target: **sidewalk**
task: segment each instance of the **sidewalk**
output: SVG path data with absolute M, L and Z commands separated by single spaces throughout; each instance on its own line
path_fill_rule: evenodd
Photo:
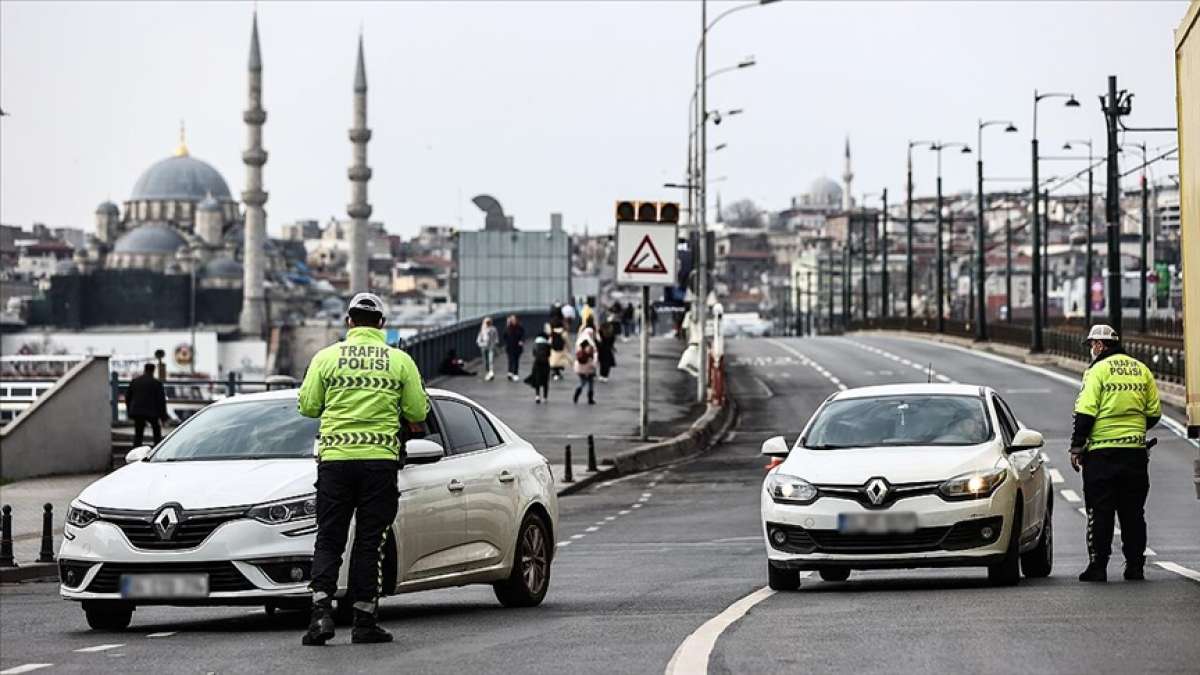
M 49 502 L 53 507 L 53 524 L 54 542 L 53 551 L 56 556 L 61 542 L 61 534 L 70 502 L 90 483 L 100 478 L 104 474 L 84 474 L 80 475 L 45 477 L 22 480 L 0 487 L 0 504 L 12 506 L 12 523 L 14 559 L 20 567 L 31 567 L 38 556 L 41 540 L 43 505 Z
M 587 435 L 594 435 L 598 466 L 603 471 L 616 454 L 644 444 L 639 437 L 639 340 L 617 343 L 616 365 L 608 382 L 595 382 L 596 405 L 586 405 L 586 392 L 577 404 L 572 404 L 572 395 L 578 379 L 569 368 L 561 381 L 551 383 L 548 403 L 535 404 L 533 390 L 522 382 L 510 382 L 503 371 L 506 361 L 503 352 L 498 353 L 496 378 L 490 382 L 483 381 L 480 373 L 473 377 L 446 377 L 430 383 L 431 387 L 449 390 L 470 398 L 496 415 L 552 461 L 556 478 L 561 480 L 565 467 L 563 463 L 565 445 L 571 445 L 574 478 L 577 482 L 586 477 Z M 686 431 L 705 411 L 695 400 L 696 379 L 676 367 L 685 345 L 672 337 L 652 337 L 650 341 L 649 394 L 650 442 L 661 441 Z M 522 356 L 520 378 L 526 377 L 532 364 L 528 352 Z

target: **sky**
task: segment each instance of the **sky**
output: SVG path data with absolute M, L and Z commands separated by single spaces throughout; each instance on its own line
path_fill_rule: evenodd
M 372 215 L 394 233 L 410 235 L 430 223 L 482 228 L 483 215 L 469 200 L 479 193 L 493 194 L 522 229 L 546 229 L 552 212 L 561 212 L 569 230 L 607 229 L 616 199 L 680 200 L 683 192 L 661 187 L 684 179 L 694 60 L 701 29 L 700 0 L 475 2 L 257 3 L 263 62 L 268 230 L 300 218 L 346 218 L 354 57 L 358 35 L 364 35 L 368 85 Z M 750 198 L 763 208 L 782 209 L 820 175 L 841 179 L 843 143 L 851 138 L 855 198 L 888 188 L 893 202 L 902 199 L 908 139 L 975 142 L 977 119 L 1012 119 L 1021 131 L 1008 135 L 993 127 L 985 131 L 985 173 L 998 179 L 1028 177 L 1033 90 L 1074 92 L 1083 106 L 1070 110 L 1051 98 L 1040 105 L 1038 135 L 1048 155 L 1066 140 L 1091 137 L 1102 148 L 1105 130 L 1098 100 L 1111 73 L 1135 95 L 1128 125 L 1174 126 L 1173 33 L 1186 11 L 1187 2 L 784 2 L 730 14 L 709 31 L 709 73 L 753 55 L 757 65 L 709 79 L 709 109 L 746 111 L 709 128 L 709 147 L 727 146 L 709 157 L 710 202 Z M 236 196 L 244 187 L 246 67 L 253 4 L 246 2 L 6 2 L 0 3 L 0 107 L 10 115 L 0 119 L 0 223 L 93 228 L 95 205 L 108 198 L 121 204 L 144 169 L 174 151 L 183 119 L 191 154 L 217 167 Z M 944 153 L 943 170 L 946 191 L 974 189 L 974 157 Z M 919 150 L 914 160 L 916 192 L 932 193 L 936 158 Z M 1073 163 L 1045 163 L 1042 175 L 1064 174 Z M 1143 136 L 1152 148 L 1175 140 L 1169 133 Z M 709 2 L 709 19 L 740 3 Z M 1014 188 L 1025 184 L 996 180 L 988 189 Z

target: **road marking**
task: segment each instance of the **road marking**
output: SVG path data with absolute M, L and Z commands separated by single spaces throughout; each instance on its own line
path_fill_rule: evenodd
M 1072 503 L 1078 503 L 1082 501 L 1081 497 L 1073 490 L 1068 489 L 1064 489 L 1060 491 L 1060 492 L 1064 499 Z
M 631 508 L 636 509 L 640 508 L 644 505 L 641 503 L 636 503 L 631 505 Z
M 72 650 L 77 653 L 89 653 L 100 652 L 119 648 L 126 645 L 123 643 L 115 643 L 111 644 L 104 644 Z
M 790 346 L 778 340 L 770 339 L 769 342 L 781 349 L 788 352 L 798 358 L 802 364 L 812 368 L 836 386 L 839 391 L 844 391 L 849 388 L 839 379 L 818 363 Z
M 618 517 L 616 516 L 609 516 L 604 519 L 606 521 L 612 521 L 616 519 Z
M 46 663 L 29 663 L 10 668 L 0 671 L 0 675 L 17 675 L 52 666 L 54 664 Z
M 630 510 L 626 509 L 625 509 L 618 511 L 618 515 L 626 515 L 630 513 Z
M 933 369 L 931 364 L 924 364 L 901 358 L 887 351 L 853 340 L 844 340 L 848 343 L 865 351 L 889 358 L 896 357 L 895 360 L 914 369 L 927 374 L 927 377 L 932 378 L 944 383 L 948 383 L 957 384 L 957 381 Z
M 1157 556 L 1156 552 L 1154 552 L 1151 548 L 1147 546 L 1144 551 L 1144 555 L 1149 556 Z
M 587 533 L 598 531 L 600 527 L 592 526 L 587 528 L 586 528 L 585 532 L 589 532 Z
M 709 658 L 717 640 L 723 631 L 747 613 L 752 608 L 776 593 L 768 587 L 763 587 L 733 603 L 719 614 L 707 621 L 685 639 L 676 650 L 666 668 L 665 675 L 708 673 Z
M 572 540 L 577 540 L 582 538 L 586 535 L 584 534 L 575 534 L 570 536 Z
M 1065 482 L 1065 479 L 1059 470 L 1051 468 L 1048 472 L 1050 476 L 1052 484 L 1061 484 Z
M 1154 564 L 1164 569 L 1198 582 L 1200 582 L 1200 572 L 1195 571 L 1172 562 L 1155 561 Z
M 165 632 L 157 632 L 146 635 L 147 638 L 163 638 L 172 636 L 178 633 L 176 631 L 169 631 Z
M 557 547 L 560 548 L 568 546 L 571 542 L 569 541 L 565 541 L 567 542 L 561 542 L 557 543 Z

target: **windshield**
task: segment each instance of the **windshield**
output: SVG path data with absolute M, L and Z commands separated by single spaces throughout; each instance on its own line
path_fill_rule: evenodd
M 983 400 L 973 396 L 935 395 L 914 395 L 848 399 L 831 402 L 820 411 L 803 442 L 804 447 L 811 449 L 832 449 L 858 447 L 933 445 L 975 445 L 986 441 L 992 436 Z
M 313 457 L 313 444 L 318 430 L 319 420 L 300 416 L 294 400 L 271 400 L 209 406 L 195 415 L 164 442 L 151 457 L 152 462 L 237 459 L 309 458 Z

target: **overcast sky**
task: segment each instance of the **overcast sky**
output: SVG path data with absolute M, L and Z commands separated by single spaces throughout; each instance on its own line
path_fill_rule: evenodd
M 411 234 L 423 223 L 481 227 L 483 216 L 468 200 L 477 193 L 492 193 L 521 228 L 545 229 L 552 211 L 563 212 L 569 228 L 607 228 L 615 198 L 680 198 L 661 183 L 683 180 L 692 64 L 700 28 L 700 2 L 542 2 L 350 3 L 258 3 L 263 58 L 268 228 L 299 218 L 345 217 L 355 42 L 361 25 L 366 40 L 373 215 L 395 233 Z M 744 108 L 746 113 L 711 129 L 709 146 L 728 143 L 709 163 L 724 204 L 745 196 L 768 208 L 782 208 L 819 175 L 840 176 L 844 137 L 852 138 L 856 196 L 889 187 L 893 200 L 902 199 L 907 139 L 975 140 L 976 118 L 1013 118 L 1021 133 L 987 132 L 985 157 L 989 176 L 1028 177 L 1032 89 L 1077 92 L 1084 107 L 1066 110 L 1055 100 L 1042 103 L 1038 134 L 1049 151 L 1068 138 L 1091 137 L 1102 146 L 1104 130 L 1098 99 L 1110 73 L 1135 94 L 1131 125 L 1174 126 L 1173 32 L 1186 10 L 1186 2 L 809 3 L 788 1 L 733 14 L 710 32 L 709 71 L 754 54 L 758 65 L 710 80 L 710 108 Z M 249 2 L 6 2 L 0 3 L 0 106 L 11 115 L 0 120 L 0 222 L 91 227 L 98 202 L 125 200 L 142 170 L 173 151 L 182 118 L 192 154 L 216 166 L 237 196 L 245 184 L 243 166 L 246 65 L 252 6 Z M 943 171 L 948 190 L 974 186 L 974 158 L 947 154 Z M 927 150 L 916 161 L 917 192 L 932 192 L 935 160 Z M 1170 134 L 1147 136 L 1152 146 L 1174 141 Z M 735 4 L 711 2 L 709 18 Z M 1057 162 L 1042 169 L 1044 175 L 1067 171 Z

